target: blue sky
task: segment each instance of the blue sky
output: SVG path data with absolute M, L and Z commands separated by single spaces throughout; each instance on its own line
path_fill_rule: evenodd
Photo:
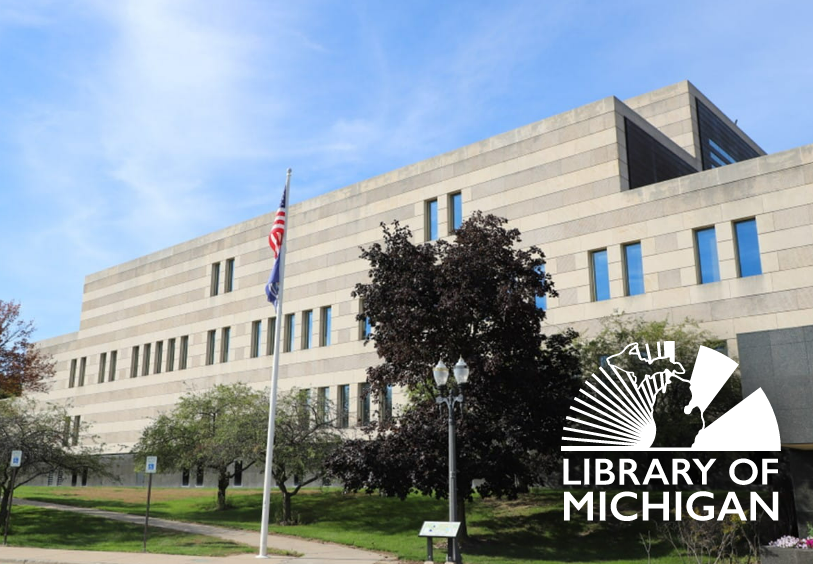
M 813 142 L 813 66 L 810 61 L 813 3 L 773 1 L 667 2 L 638 1 L 486 2 L 282 2 L 239 0 L 0 0 L 0 299 L 21 301 L 25 318 L 35 320 L 39 339 L 77 330 L 85 275 L 275 209 L 287 166 L 294 169 L 292 201 L 299 201 L 608 96 L 629 97 L 688 78 L 770 153 Z

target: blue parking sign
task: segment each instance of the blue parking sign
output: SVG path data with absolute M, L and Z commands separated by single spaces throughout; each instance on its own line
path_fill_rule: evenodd
M 21 466 L 22 451 L 18 450 L 14 450 L 11 454 L 11 462 L 10 467 L 15 468 Z

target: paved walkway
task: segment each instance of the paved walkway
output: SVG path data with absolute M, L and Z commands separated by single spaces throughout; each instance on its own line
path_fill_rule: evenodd
M 224 557 L 179 556 L 173 555 L 44 549 L 0 546 L 0 564 L 215 564 L 231 564 L 257 562 L 255 553 Z M 302 557 L 269 555 L 269 561 L 278 564 L 320 564 L 339 563 L 378 564 L 396 561 L 394 557 L 335 544 L 312 541 L 281 535 L 269 535 L 268 547 L 302 553 Z M 244 531 L 208 525 L 180 522 L 150 517 L 150 526 L 215 537 L 249 545 L 259 548 L 259 533 L 251 531 Z M 145 517 L 102 510 L 15 499 L 13 504 L 28 505 L 57 510 L 68 511 L 120 521 L 143 525 Z

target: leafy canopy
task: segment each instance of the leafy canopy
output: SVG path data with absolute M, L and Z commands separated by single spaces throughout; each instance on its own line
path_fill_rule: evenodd
M 48 380 L 55 375 L 54 363 L 49 356 L 41 352 L 31 340 L 34 329 L 33 323 L 20 320 L 20 304 L 13 302 L 0 301 L 0 399 L 7 397 L 18 396 L 26 392 L 43 392 L 48 390 Z
M 381 419 L 369 427 L 367 438 L 349 441 L 330 460 L 331 469 L 350 490 L 377 490 L 404 498 L 412 490 L 441 497 L 447 495 L 448 466 L 447 447 L 447 420 L 445 409 L 439 410 L 434 399 L 437 392 L 430 371 L 440 358 L 450 366 L 462 355 L 471 370 L 457 433 L 459 495 L 470 497 L 472 479 L 482 479 L 476 489 L 483 495 L 516 495 L 533 481 L 535 454 L 558 450 L 564 414 L 577 382 L 578 360 L 572 345 L 576 334 L 570 331 L 547 337 L 541 331 L 546 312 L 536 307 L 536 298 L 555 294 L 550 276 L 543 274 L 544 254 L 535 246 L 519 249 L 520 231 L 503 227 L 507 220 L 476 212 L 458 230 L 454 239 L 414 245 L 409 228 L 397 224 L 383 226 L 383 242 L 362 250 L 362 257 L 370 263 L 370 283 L 357 285 L 353 295 L 362 299 L 363 309 L 358 320 L 369 317 L 373 329 L 367 340 L 374 345 L 382 363 L 367 369 L 371 397 L 379 399 L 389 385 L 404 387 L 410 401 L 402 413 L 390 420 Z

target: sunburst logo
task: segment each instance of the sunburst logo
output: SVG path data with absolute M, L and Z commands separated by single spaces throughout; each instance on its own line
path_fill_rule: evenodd
M 686 379 L 684 366 L 675 360 L 675 341 L 657 342 L 656 352 L 651 351 L 649 345 L 629 344 L 620 352 L 607 358 L 606 363 L 587 379 L 571 406 L 564 431 L 562 451 L 779 451 L 781 447 L 778 425 L 770 402 L 761 388 L 751 394 L 707 426 L 704 413 L 739 365 L 724 354 L 703 346 L 699 348 L 691 377 Z M 658 430 L 654 415 L 656 403 L 669 393 L 676 381 L 689 384 L 692 398 L 683 411 L 688 415 L 698 408 L 703 426 L 696 435 L 691 447 L 653 446 Z M 670 360 L 671 368 L 641 376 L 620 367 L 623 355 L 635 355 L 648 366 L 659 360 Z

